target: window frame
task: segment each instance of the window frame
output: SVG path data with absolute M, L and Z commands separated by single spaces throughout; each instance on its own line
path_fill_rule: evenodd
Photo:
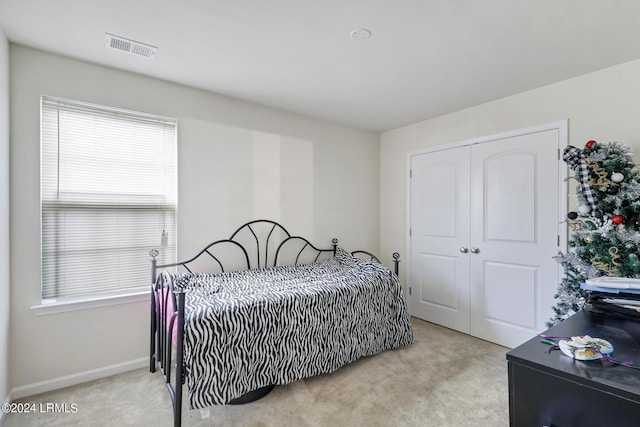
M 43 95 L 40 104 L 41 123 L 40 121 L 41 154 L 40 199 L 41 229 L 40 243 L 41 257 L 41 288 L 40 292 L 41 304 L 32 306 L 32 310 L 38 315 L 141 301 L 149 298 L 149 280 L 136 287 L 137 280 L 128 280 L 116 290 L 99 293 L 99 283 L 91 291 L 91 285 L 80 285 L 80 291 L 88 291 L 83 295 L 58 294 L 51 297 L 45 295 L 45 240 L 45 215 L 56 217 L 58 208 L 69 213 L 95 210 L 94 216 L 86 214 L 93 219 L 110 216 L 101 214 L 113 209 L 117 210 L 117 215 L 130 215 L 127 225 L 135 225 L 138 221 L 149 222 L 144 217 L 140 218 L 146 214 L 162 218 L 163 223 L 169 218 L 169 229 L 172 234 L 168 248 L 161 248 L 161 232 L 157 232 L 157 244 L 142 244 L 145 253 L 144 260 L 149 260 L 148 251 L 152 249 L 160 249 L 164 254 L 164 263 L 174 263 L 177 258 L 177 231 L 178 199 L 177 194 L 178 178 L 177 169 L 178 165 L 177 152 L 178 124 L 177 119 Z M 161 173 L 163 186 L 169 181 L 173 188 L 162 190 L 162 199 L 158 199 L 158 194 L 127 195 L 122 191 L 111 191 L 108 186 L 106 201 L 113 196 L 116 201 L 98 202 L 92 198 L 62 201 L 45 197 L 45 180 L 51 181 L 44 171 L 44 125 L 45 103 L 49 109 L 63 106 L 82 110 L 79 114 L 86 112 L 90 118 L 93 113 L 98 117 L 105 118 L 114 117 L 108 132 L 108 137 L 114 141 L 117 125 L 121 122 L 150 123 L 155 122 L 154 126 L 163 126 L 171 130 L 159 143 L 165 151 L 162 155 L 166 166 Z M 58 173 L 56 186 L 60 183 L 60 149 L 64 137 L 60 136 L 60 117 L 55 125 L 58 130 L 57 140 L 58 159 L 52 161 Z M 114 250 L 121 255 L 103 258 L 110 259 L 120 256 L 127 250 L 120 246 L 101 246 L 97 243 L 96 251 Z M 146 272 L 146 268 L 142 267 L 142 247 L 137 247 L 136 263 Z M 59 236 L 69 239 L 66 230 L 61 233 L 56 230 L 51 232 L 55 239 Z M 56 258 L 54 270 L 59 268 L 60 258 Z M 95 231 L 100 226 L 92 225 L 88 228 Z M 99 260 L 103 255 L 90 256 Z M 62 254 L 48 256 L 67 256 L 63 250 Z M 149 232 L 146 233 L 146 243 L 150 238 Z M 167 146 L 174 151 L 167 154 Z M 93 237 L 87 237 L 86 241 L 91 242 Z M 171 164 L 166 168 L 167 158 Z M 167 193 L 171 200 L 167 203 Z M 150 145 L 144 149 L 152 149 Z M 128 199 L 123 202 L 120 198 Z

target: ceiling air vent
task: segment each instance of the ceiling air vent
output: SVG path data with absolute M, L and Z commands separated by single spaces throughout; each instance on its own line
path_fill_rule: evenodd
M 105 46 L 118 50 L 152 59 L 156 55 L 157 47 L 145 44 L 107 33 L 105 35 Z

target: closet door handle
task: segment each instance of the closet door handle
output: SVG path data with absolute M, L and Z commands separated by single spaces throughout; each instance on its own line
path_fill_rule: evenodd
M 470 252 L 475 254 L 479 253 L 479 248 L 475 247 L 472 247 L 470 250 Z
M 462 253 L 466 253 L 468 252 L 468 248 L 466 247 L 460 247 L 459 251 Z

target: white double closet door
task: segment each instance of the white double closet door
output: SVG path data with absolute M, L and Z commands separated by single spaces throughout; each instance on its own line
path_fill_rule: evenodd
M 567 145 L 566 121 L 485 138 L 466 145 L 410 155 L 409 222 L 410 226 L 409 307 L 413 316 L 509 347 L 515 347 L 542 331 L 551 316 L 561 269 L 553 257 L 566 242 L 566 226 L 562 224 L 566 209 L 566 167 L 559 158 L 560 149 Z

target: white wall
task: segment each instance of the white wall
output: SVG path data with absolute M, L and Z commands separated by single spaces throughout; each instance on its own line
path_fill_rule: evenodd
M 9 44 L 4 34 L 0 29 L 0 403 L 4 402 L 8 397 L 10 389 L 9 366 L 10 311 L 9 301 L 10 297 L 10 286 L 9 217 L 9 124 Z M 0 414 L 0 421 L 3 415 Z
M 605 143 L 613 140 L 633 148 L 636 163 L 640 163 L 640 127 L 638 117 L 638 103 L 640 99 L 640 60 L 610 68 L 436 118 L 424 121 L 386 132 L 381 135 L 381 162 L 380 229 L 381 249 L 383 253 L 394 248 L 402 248 L 406 253 L 407 207 L 407 153 L 426 147 L 462 141 L 506 131 L 565 119 L 569 119 L 569 144 L 582 148 L 585 142 L 591 139 Z M 400 265 L 404 270 L 408 264 L 404 263 Z
M 11 97 L 11 231 L 14 238 L 11 243 L 11 382 L 22 393 L 36 383 L 138 359 L 148 355 L 148 303 L 135 303 L 36 317 L 30 307 L 40 303 L 39 122 L 39 98 L 44 94 L 178 118 L 179 146 L 179 256 L 187 257 L 213 239 L 226 237 L 245 221 L 261 217 L 279 220 L 293 233 L 311 237 L 316 244 L 328 246 L 335 235 L 346 248 L 362 247 L 377 250 L 379 242 L 379 139 L 378 135 L 205 92 L 15 45 L 10 45 Z

